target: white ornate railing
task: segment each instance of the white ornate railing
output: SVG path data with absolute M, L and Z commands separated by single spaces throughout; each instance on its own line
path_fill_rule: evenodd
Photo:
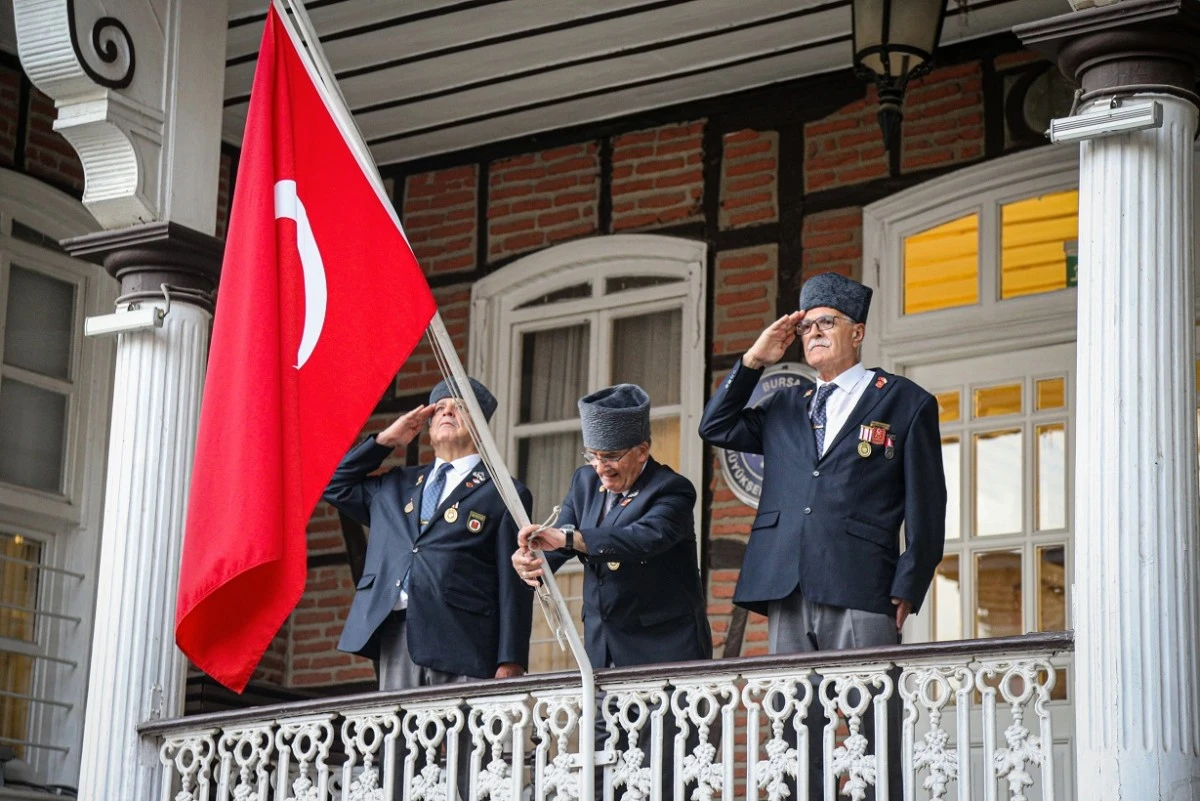
M 576 676 L 566 673 L 309 701 L 144 724 L 141 735 L 156 748 L 161 766 L 161 801 L 393 801 L 572 801 L 581 797 L 580 761 L 575 744 L 583 703 L 599 703 L 597 801 L 760 801 L 809 798 L 810 788 L 827 800 L 873 798 L 1052 801 L 1057 788 L 1072 784 L 1055 752 L 1070 745 L 1070 715 L 1052 697 L 1058 672 L 1074 646 L 1070 631 L 1021 637 L 790 656 L 688 663 L 598 672 L 601 699 L 582 699 Z

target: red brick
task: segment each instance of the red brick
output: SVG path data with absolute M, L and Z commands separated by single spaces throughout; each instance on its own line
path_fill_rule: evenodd
M 722 258 L 718 257 L 718 269 L 725 270 L 735 270 L 758 266 L 767 263 L 769 257 L 764 253 L 749 253 L 736 256 L 731 256 Z

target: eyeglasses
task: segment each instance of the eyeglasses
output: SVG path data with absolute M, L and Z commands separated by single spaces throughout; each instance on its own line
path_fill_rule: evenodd
M 829 331 L 834 327 L 838 320 L 844 320 L 853 324 L 855 321 L 848 317 L 843 316 L 823 315 L 811 320 L 804 320 L 796 325 L 796 330 L 797 334 L 803 336 L 807 334 L 815 327 L 820 331 Z
M 583 451 L 581 455 L 584 462 L 590 465 L 604 464 L 611 466 L 615 465 L 621 461 L 633 448 L 629 448 L 620 452 L 619 455 L 611 456 L 607 456 L 587 451 Z

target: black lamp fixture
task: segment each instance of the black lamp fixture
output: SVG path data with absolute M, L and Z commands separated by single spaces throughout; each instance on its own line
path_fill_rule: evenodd
M 856 75 L 864 80 L 873 82 L 877 86 L 880 104 L 878 119 L 883 135 L 885 148 L 893 154 L 897 154 L 899 145 L 903 94 L 909 81 L 928 72 L 939 40 L 946 11 L 946 0 L 852 0 L 853 60 Z

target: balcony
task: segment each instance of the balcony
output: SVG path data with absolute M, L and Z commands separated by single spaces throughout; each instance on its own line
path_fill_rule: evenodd
M 1071 796 L 1072 724 L 1069 706 L 1051 700 L 1074 645 L 1071 631 L 1015 637 L 813 654 L 695 662 L 598 671 L 595 680 L 603 694 L 602 719 L 606 734 L 596 742 L 596 798 L 611 801 L 796 799 L 794 781 L 807 788 L 809 771 L 821 771 L 825 801 L 889 797 L 889 759 L 898 757 L 904 799 L 1048 799 Z M 515 679 L 346 696 L 144 723 L 139 733 L 159 755 L 160 801 L 255 799 L 259 801 L 443 801 L 455 798 L 496 801 L 574 799 L 585 796 L 578 738 L 583 708 L 578 674 L 563 672 Z M 810 764 L 807 737 L 818 736 L 825 742 L 823 764 Z M 862 735 L 870 717 L 881 736 L 878 749 Z M 673 787 L 663 783 L 663 759 L 673 759 Z M 882 741 L 899 730 L 899 748 Z

